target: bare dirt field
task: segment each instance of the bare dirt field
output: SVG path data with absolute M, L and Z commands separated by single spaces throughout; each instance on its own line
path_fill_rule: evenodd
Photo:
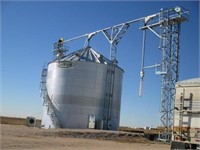
M 142 137 L 142 135 L 140 134 L 124 132 L 101 131 L 97 130 L 83 130 L 61 129 L 53 129 L 51 130 L 35 128 L 28 127 L 21 125 L 11 125 L 1 124 L 1 137 L 0 150 L 19 150 L 23 149 L 46 150 L 44 149 L 53 150 L 110 150 L 166 150 L 170 150 L 170 145 L 153 142 L 151 142 Z

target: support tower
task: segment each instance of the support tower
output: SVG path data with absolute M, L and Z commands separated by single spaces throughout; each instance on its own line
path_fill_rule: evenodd
M 178 80 L 179 74 L 179 61 L 180 39 L 180 31 L 181 23 L 182 23 L 188 20 L 188 11 L 180 7 L 174 7 L 176 8 L 166 10 L 162 9 L 161 10 L 159 14 L 153 15 L 146 17 L 144 24 L 145 25 L 139 29 L 145 30 L 143 31 L 144 33 L 146 29 L 148 29 L 153 32 L 156 36 L 158 36 L 160 40 L 159 49 L 161 50 L 162 56 L 162 60 L 160 64 L 157 64 L 150 67 L 155 67 L 157 71 L 156 70 L 156 74 L 160 74 L 161 76 L 161 88 L 160 111 L 161 115 L 160 119 L 163 130 L 162 131 L 162 138 L 166 140 L 166 141 L 170 141 L 171 137 L 172 128 L 173 122 L 173 116 L 175 89 L 175 85 Z M 143 61 L 141 71 L 141 75 L 144 75 L 144 69 L 149 67 L 144 67 L 144 60 Z M 145 47 L 145 45 L 144 47 L 145 42 L 143 42 L 143 52 Z M 141 86 L 142 84 L 143 76 L 141 76 Z M 144 59 L 144 55 L 143 58 Z

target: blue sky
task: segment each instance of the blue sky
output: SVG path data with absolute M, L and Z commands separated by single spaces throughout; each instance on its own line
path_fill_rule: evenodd
M 133 1 L 122 2 L 118 1 L 114 2 L 69 2 L 65 1 L 55 2 L 36 2 L 38 1 L 27 2 L 1 1 L 1 94 L 1 115 L 21 117 L 31 116 L 41 117 L 42 113 L 42 102 L 40 98 L 40 93 L 39 84 L 42 67 L 44 63 L 52 60 L 52 44 L 61 37 L 67 39 L 120 23 L 138 18 L 159 12 L 161 8 L 171 8 L 177 6 L 182 6 L 190 11 L 190 15 L 189 22 L 183 23 L 181 29 L 180 70 L 180 80 L 199 77 L 199 2 L 177 2 L 173 1 L 169 2 L 161 2 L 143 1 L 139 2 Z M 139 76 L 141 59 L 142 39 L 142 31 L 138 30 L 142 23 L 136 23 L 131 26 L 121 41 L 118 47 L 118 56 L 119 66 L 123 68 L 125 72 L 124 74 L 123 85 L 121 109 L 121 119 L 120 124 L 126 126 L 155 126 L 159 125 L 160 115 L 159 111 L 160 105 L 160 76 L 155 75 L 154 69 L 146 70 L 142 97 L 138 97 L 139 81 Z M 147 41 L 145 65 L 151 65 L 160 62 L 161 54 L 158 49 L 159 41 L 157 37 L 149 31 L 147 33 Z M 93 38 L 91 42 L 91 46 L 106 57 L 109 57 L 109 44 L 101 34 Z M 69 53 L 83 47 L 84 40 L 80 40 L 69 45 Z

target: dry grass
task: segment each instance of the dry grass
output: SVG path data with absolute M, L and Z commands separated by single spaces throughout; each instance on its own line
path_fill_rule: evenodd
M 141 129 L 137 129 L 126 127 L 120 127 L 120 129 L 118 130 L 122 131 L 134 133 L 138 133 L 151 134 L 159 134 L 159 131 L 162 131 L 160 129 L 156 129 L 152 130 L 153 129 L 149 130 Z
M 147 150 L 145 149 L 152 150 L 169 149 L 169 145 L 153 142 L 150 141 L 144 138 L 141 133 L 138 134 L 134 133 L 130 133 L 119 131 L 105 131 L 101 130 L 79 129 L 42 129 L 35 127 L 28 127 L 21 125 L 15 125 L 1 124 L 1 140 L 0 149 L 4 150 L 23 150 L 27 149 L 42 150 L 46 149 L 48 150 L 52 149 L 52 150 L 56 149 L 63 150 L 89 150 L 87 149 L 96 150 L 123 150 L 121 149 L 128 150 Z
M 27 123 L 27 122 L 26 118 L 22 118 L 10 117 L 0 116 L 0 124 L 4 124 L 17 125 L 26 125 Z M 36 120 L 36 125 L 38 128 L 41 124 L 41 120 Z

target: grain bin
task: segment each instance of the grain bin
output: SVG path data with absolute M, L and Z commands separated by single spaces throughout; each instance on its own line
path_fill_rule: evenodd
M 119 126 L 122 84 L 123 70 L 112 62 L 102 55 L 98 53 L 91 47 L 88 46 L 84 48 L 62 57 L 60 59 L 56 59 L 48 64 L 47 68 L 43 70 L 43 76 L 47 78 L 45 78 L 45 92 L 43 100 L 44 100 L 44 111 L 43 115 L 42 124 L 45 128 L 55 128 L 59 127 L 64 128 L 80 128 L 78 129 L 94 128 L 101 129 L 118 130 Z

